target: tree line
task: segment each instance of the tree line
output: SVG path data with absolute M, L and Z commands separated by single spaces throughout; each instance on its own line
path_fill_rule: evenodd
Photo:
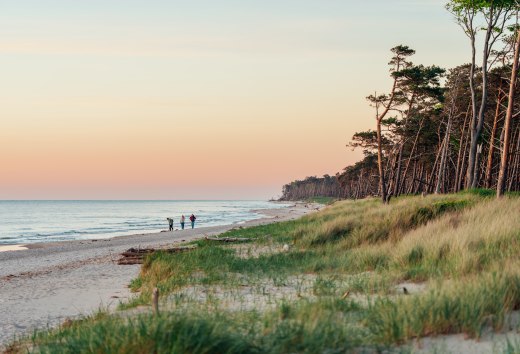
M 427 66 L 413 63 L 414 50 L 406 45 L 399 45 L 391 49 L 389 65 L 389 91 L 385 93 L 373 93 L 366 98 L 373 109 L 375 125 L 373 129 L 355 133 L 347 147 L 354 149 L 362 149 L 364 158 L 335 175 L 335 184 L 330 176 L 324 179 L 313 177 L 284 186 L 282 199 L 302 199 L 319 195 L 346 198 L 363 198 L 369 196 L 379 196 L 385 204 L 394 196 L 405 194 L 457 192 L 464 189 L 479 188 L 495 189 L 498 197 L 506 191 L 520 191 L 520 106 L 517 87 L 520 45 L 519 0 L 451 0 L 445 5 L 467 37 L 470 49 L 468 53 L 469 62 L 447 70 L 435 65 Z
M 337 199 L 348 197 L 344 194 L 345 190 L 341 186 L 336 176 L 325 175 L 321 178 L 313 176 L 305 178 L 304 180 L 297 180 L 283 186 L 281 200 L 289 201 L 290 200 L 303 200 L 315 197 L 329 197 Z
M 421 193 L 449 193 L 471 188 L 495 188 L 499 197 L 506 191 L 520 190 L 520 107 L 518 100 L 518 63 L 520 40 L 518 22 L 518 1 L 492 0 L 452 0 L 446 6 L 468 38 L 471 50 L 469 63 L 447 70 L 434 65 L 428 66 L 414 64 L 412 59 L 416 51 L 402 44 L 391 49 L 390 70 L 390 90 L 386 93 L 375 93 L 366 97 L 374 110 L 375 129 L 355 133 L 348 147 L 363 150 L 364 158 L 336 176 L 347 198 L 356 198 L 377 195 L 386 203 L 392 196 Z

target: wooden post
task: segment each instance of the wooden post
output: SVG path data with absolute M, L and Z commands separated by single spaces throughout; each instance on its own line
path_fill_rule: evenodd
M 153 311 L 155 315 L 159 315 L 159 302 L 158 304 L 159 296 L 159 291 L 157 287 L 153 289 L 152 299 Z

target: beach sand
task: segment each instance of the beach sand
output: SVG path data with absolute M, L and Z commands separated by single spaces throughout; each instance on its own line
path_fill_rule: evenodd
M 303 203 L 297 203 L 287 208 L 263 210 L 259 211 L 267 217 L 240 224 L 190 229 L 179 231 L 129 235 L 105 239 L 33 244 L 27 245 L 2 246 L 4 252 L 0 252 L 0 348 L 10 342 L 17 336 L 31 334 L 34 329 L 42 329 L 60 324 L 66 319 L 91 314 L 101 307 L 111 309 L 132 296 L 128 288 L 129 282 L 139 274 L 140 265 L 116 265 L 120 253 L 132 247 L 158 247 L 218 234 L 239 226 L 247 227 L 297 218 L 315 210 L 316 204 L 308 207 Z
M 0 252 L 15 251 L 25 250 L 29 248 L 25 246 L 27 245 L 0 245 Z

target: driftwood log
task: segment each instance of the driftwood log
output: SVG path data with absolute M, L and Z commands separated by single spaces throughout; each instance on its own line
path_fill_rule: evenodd
M 247 242 L 255 239 L 250 238 L 233 238 L 227 237 L 223 238 L 213 237 L 207 237 L 206 235 L 205 240 L 208 241 L 221 242 L 225 243 L 242 242 Z
M 161 249 L 146 248 L 142 249 L 131 248 L 121 254 L 121 258 L 116 262 L 120 265 L 125 265 L 142 264 L 145 256 L 152 254 L 156 252 L 175 253 L 190 251 L 196 248 L 196 246 L 182 246 L 178 247 Z

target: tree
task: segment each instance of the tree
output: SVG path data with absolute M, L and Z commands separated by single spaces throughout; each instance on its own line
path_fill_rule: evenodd
M 520 28 L 516 28 L 516 40 L 515 45 L 514 58 L 511 73 L 510 85 L 509 88 L 508 103 L 504 126 L 504 131 L 503 133 L 504 137 L 502 154 L 497 187 L 497 197 L 502 197 L 504 190 L 507 176 L 507 172 L 509 157 L 509 153 L 511 124 L 517 82 L 518 68 L 520 49 Z
M 379 95 L 375 94 L 367 97 L 376 111 L 376 128 L 377 148 L 379 179 L 379 187 L 382 201 L 385 203 L 389 202 L 384 170 L 383 166 L 382 139 L 381 125 L 383 120 L 394 106 L 397 102 L 396 98 L 398 82 L 399 78 L 392 75 L 393 77 L 393 82 L 390 94 L 386 95 Z M 415 53 L 415 51 L 406 46 L 400 45 L 391 49 L 394 55 L 389 63 L 391 67 L 390 71 L 392 74 L 408 67 L 412 64 L 405 59 Z
M 486 109 L 486 103 L 488 92 L 488 72 L 492 64 L 490 57 L 495 43 L 499 40 L 510 17 L 515 4 L 515 0 L 452 0 L 445 6 L 455 17 L 458 23 L 462 28 L 469 39 L 471 44 L 471 62 L 469 79 L 472 107 L 472 114 L 470 122 L 470 130 L 471 136 L 467 174 L 466 185 L 467 188 L 476 188 L 478 183 L 478 173 L 477 162 L 478 144 L 482 131 Z M 482 45 L 483 49 L 480 72 L 482 77 L 482 82 L 480 90 L 480 97 L 477 97 L 477 88 L 475 84 L 476 56 L 476 42 L 477 34 L 479 30 L 483 30 L 485 34 Z M 485 21 L 483 26 L 478 22 L 479 17 Z
M 474 36 L 482 31 L 486 32 L 485 68 L 476 67 L 475 62 L 458 66 L 450 70 L 445 81 L 439 82 L 444 70 L 434 66 L 413 65 L 409 60 L 412 50 L 402 45 L 393 49 L 394 57 L 390 63 L 393 82 L 390 94 L 369 96 L 369 100 L 376 109 L 377 129 L 355 133 L 349 146 L 363 149 L 365 157 L 360 161 L 346 168 L 336 176 L 346 198 L 357 198 L 379 195 L 386 204 L 392 195 L 427 193 L 447 193 L 482 184 L 489 188 L 497 188 L 497 196 L 506 190 L 520 190 L 520 118 L 520 99 L 520 91 L 516 89 L 520 59 L 520 27 L 511 27 L 516 31 L 511 35 L 506 35 L 501 25 L 508 21 L 512 13 L 518 15 L 519 6 L 505 1 L 452 1 L 453 11 L 465 12 L 469 31 L 473 30 Z M 495 23 L 483 28 L 476 22 L 493 19 Z M 475 152 L 475 141 L 482 156 L 487 155 L 486 159 L 479 159 Z M 402 55 L 403 49 L 407 49 L 406 55 Z M 495 16 L 500 12 L 502 17 Z
M 442 101 L 443 99 L 443 90 L 440 86 L 440 77 L 444 74 L 445 70 L 437 66 L 432 66 L 426 67 L 422 65 L 408 67 L 392 74 L 399 79 L 398 86 L 404 107 L 401 112 L 403 117 L 398 127 L 402 130 L 399 145 L 399 149 L 396 160 L 396 168 L 392 194 L 398 196 L 402 187 L 401 170 L 404 148 L 407 140 L 414 139 L 414 142 L 411 148 L 410 155 L 414 154 L 422 124 L 420 126 L 416 134 L 407 135 L 406 133 L 410 120 L 415 117 L 423 117 L 423 113 Z M 404 176 L 406 176 L 412 159 L 408 159 L 404 172 Z

